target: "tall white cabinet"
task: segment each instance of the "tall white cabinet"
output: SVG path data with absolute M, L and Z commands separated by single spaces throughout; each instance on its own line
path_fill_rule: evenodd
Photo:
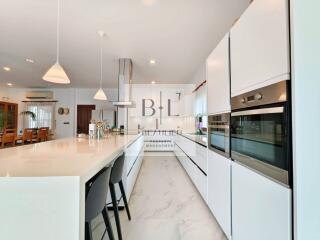
M 231 239 L 231 160 L 212 151 L 208 149 L 208 205 L 213 214 L 217 220 L 219 224 L 228 238 Z
M 208 205 L 227 237 L 231 240 L 231 159 L 228 158 L 208 149 Z M 228 32 L 207 59 L 206 63 L 207 67 L 208 103 L 208 111 L 209 115 L 214 115 L 222 113 L 226 113 L 231 111 L 230 100 L 230 75 L 229 52 L 229 34 Z
M 230 103 L 230 80 L 229 57 L 229 32 L 221 41 L 208 57 L 206 62 L 207 68 L 207 92 L 208 90 L 207 99 L 208 101 L 207 106 L 208 110 L 208 114 L 215 114 L 224 112 L 228 112 L 231 110 Z
M 289 19 L 288 0 L 254 0 L 231 30 L 231 74 L 232 78 L 231 91 L 232 96 L 234 96 L 284 80 L 289 79 L 290 68 L 289 53 Z
M 288 240 L 292 240 L 292 226 L 291 221 L 292 217 L 291 213 L 292 201 L 292 190 L 265 177 L 235 162 L 232 162 L 232 212 L 233 240 Z

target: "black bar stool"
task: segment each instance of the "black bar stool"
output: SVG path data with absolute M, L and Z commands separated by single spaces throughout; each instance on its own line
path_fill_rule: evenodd
M 107 199 L 108 189 L 108 183 L 110 179 L 111 167 L 109 167 L 102 170 L 92 179 L 87 184 L 86 194 L 85 213 L 85 240 L 93 240 L 92 235 L 91 225 L 91 221 L 95 218 L 100 214 L 102 214 L 106 227 L 108 234 L 110 240 L 114 240 L 114 238 L 111 224 L 105 205 Z M 103 240 L 105 232 L 102 237 Z
M 122 180 L 122 178 L 124 163 L 125 156 L 124 153 L 118 157 L 115 161 L 111 171 L 111 175 L 109 184 L 112 201 L 115 217 L 116 224 L 118 235 L 118 240 L 122 240 L 121 226 L 120 222 L 118 206 L 117 198 L 115 188 L 115 184 L 119 184 L 120 189 L 125 206 L 126 210 L 129 220 L 131 220 L 131 217 L 125 192 Z

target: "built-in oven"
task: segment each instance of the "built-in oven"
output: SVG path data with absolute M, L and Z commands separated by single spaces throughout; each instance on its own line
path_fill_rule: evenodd
M 230 156 L 230 136 L 229 131 L 230 117 L 230 113 L 225 113 L 221 114 L 215 115 L 210 115 L 208 118 L 208 145 L 209 149 L 229 158 Z
M 231 158 L 236 161 L 276 181 L 288 186 L 292 186 L 291 179 L 292 160 L 291 127 L 291 105 L 289 100 L 290 86 L 290 81 L 284 81 L 235 97 L 231 99 L 232 110 L 230 124 L 231 148 Z

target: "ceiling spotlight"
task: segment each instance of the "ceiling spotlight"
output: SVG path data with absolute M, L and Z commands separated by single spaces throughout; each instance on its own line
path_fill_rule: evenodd
M 152 65 L 156 64 L 156 61 L 153 59 L 152 59 L 148 62 Z
M 7 72 L 11 70 L 11 68 L 9 67 L 3 67 L 3 70 L 7 71 Z
M 26 62 L 33 63 L 34 63 L 34 60 L 28 58 L 27 57 Z
M 6 83 L 8 84 L 6 85 L 10 87 L 14 85 L 11 83 Z
M 156 82 L 155 81 L 151 81 L 151 84 L 155 84 Z

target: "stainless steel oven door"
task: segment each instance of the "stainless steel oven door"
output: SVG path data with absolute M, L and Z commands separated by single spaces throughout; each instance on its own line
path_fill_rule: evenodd
M 228 158 L 230 157 L 230 130 L 229 126 L 230 120 L 230 113 L 226 113 L 226 114 L 217 115 L 213 116 L 209 116 L 209 124 L 210 124 L 208 128 L 208 148 Z
M 253 169 L 274 180 L 287 186 L 289 185 L 289 151 L 287 142 L 289 141 L 286 115 L 284 106 L 275 107 L 261 108 L 236 112 L 231 113 L 231 127 L 230 131 L 231 139 L 231 158 Z

